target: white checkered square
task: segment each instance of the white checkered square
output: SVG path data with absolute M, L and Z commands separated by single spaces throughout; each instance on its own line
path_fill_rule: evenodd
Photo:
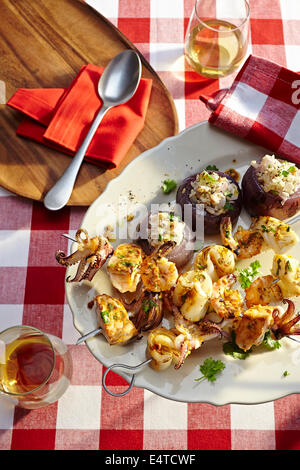
M 258 430 L 275 430 L 274 407 L 272 402 L 269 403 L 247 406 L 249 405 L 231 405 L 231 429 Z
M 9 401 L 6 397 L 0 396 L 0 430 L 3 429 L 13 429 L 14 414 L 15 405 Z
M 150 62 L 152 66 L 157 72 L 164 71 L 172 72 L 181 71 L 181 72 L 185 70 L 184 61 L 184 46 L 177 43 L 150 43 Z
M 57 428 L 64 429 L 99 429 L 100 425 L 101 390 L 101 387 L 97 386 L 77 385 L 71 385 L 66 391 L 64 395 L 58 400 L 57 423 Z
M 151 18 L 183 18 L 184 4 L 184 0 L 151 0 L 150 9 L 150 14 Z
M 300 147 L 300 111 L 298 110 L 285 136 L 285 139 L 291 143 L 298 147 Z
M 268 97 L 265 94 L 261 93 L 250 86 L 242 82 L 239 82 L 230 97 L 226 101 L 226 107 L 228 107 L 239 114 L 248 118 L 255 121 L 259 113 L 263 107 Z
M 104 16 L 110 19 L 119 17 L 118 16 L 118 0 L 86 0 L 87 3 L 96 10 Z
M 291 70 L 297 72 L 299 72 L 300 68 L 300 64 L 299 60 L 300 54 L 300 45 L 287 45 L 285 46 L 286 60 L 286 67 Z M 299 2 L 299 7 L 300 5 L 300 0 Z
M 300 4 L 299 0 L 280 0 L 282 19 L 291 19 L 293 20 L 300 19 Z
M 28 258 L 30 237 L 30 230 L 0 230 L 0 267 L 26 267 L 28 262 Z
M 0 304 L 0 331 L 2 331 L 7 328 L 9 328 L 13 326 L 20 325 L 22 324 L 23 310 L 23 304 Z
M 222 0 L 216 0 L 216 17 L 219 19 L 241 19 L 246 18 L 248 12 L 245 5 L 245 2 L 241 1 L 230 2 Z
M 62 336 L 62 340 L 67 344 L 72 345 L 70 344 L 75 344 L 80 335 L 79 333 L 75 328 L 73 322 L 73 316 L 70 308 L 68 304 L 64 305 L 63 323 Z
M 152 430 L 157 429 L 174 429 L 178 430 L 183 429 L 187 429 L 187 404 L 177 402 L 160 397 L 146 390 L 145 389 L 144 396 L 144 429 Z

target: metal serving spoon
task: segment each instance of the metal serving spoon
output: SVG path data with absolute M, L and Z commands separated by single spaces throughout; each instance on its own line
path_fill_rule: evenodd
M 58 210 L 66 205 L 71 195 L 75 181 L 85 154 L 94 135 L 102 119 L 109 109 L 124 103 L 128 101 L 134 94 L 140 81 L 142 69 L 141 61 L 137 53 L 131 50 L 126 50 L 117 55 L 107 66 L 102 74 L 98 84 L 98 93 L 103 103 L 101 108 L 95 118 L 81 146 L 73 158 L 71 162 L 59 179 L 46 195 L 44 199 L 44 204 L 47 209 L 54 210 Z

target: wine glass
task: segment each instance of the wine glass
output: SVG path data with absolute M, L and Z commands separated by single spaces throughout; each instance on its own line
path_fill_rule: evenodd
M 0 394 L 8 398 L 14 404 L 23 408 L 34 409 L 43 407 L 58 400 L 63 394 L 69 386 L 72 374 L 72 362 L 70 354 L 66 345 L 57 337 L 43 332 L 33 327 L 24 325 L 20 325 L 6 329 L 0 333 Z
M 249 20 L 250 8 L 247 0 L 197 0 L 190 18 L 185 39 L 185 56 L 188 63 L 195 71 L 204 76 L 210 78 L 219 78 L 224 77 L 234 72 L 241 64 L 247 53 L 249 33 Z

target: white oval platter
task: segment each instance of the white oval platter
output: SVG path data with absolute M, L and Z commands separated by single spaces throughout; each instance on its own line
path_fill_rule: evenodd
M 176 136 L 166 139 L 157 146 L 145 152 L 131 162 L 120 175 L 109 183 L 106 189 L 88 209 L 81 226 L 87 230 L 90 236 L 103 233 L 106 226 L 118 224 L 120 232 L 124 218 L 123 206 L 138 204 L 145 205 L 149 208 L 152 203 L 167 203 L 175 200 L 176 190 L 167 196 L 161 192 L 162 181 L 167 178 L 174 179 L 179 183 L 186 177 L 214 163 L 221 171 L 234 167 L 242 176 L 252 160 L 262 157 L 267 151 L 262 148 L 224 132 L 204 122 L 186 129 Z M 255 404 L 274 400 L 289 394 L 300 392 L 300 344 L 285 338 L 280 349 L 273 351 L 267 351 L 260 347 L 245 360 L 239 360 L 223 354 L 221 341 L 217 340 L 205 343 L 199 350 L 193 352 L 177 372 L 172 367 L 162 372 L 156 372 L 148 365 L 136 375 L 135 386 L 143 388 L 169 399 L 185 402 L 203 402 L 219 405 L 232 403 Z M 105 268 L 96 274 L 92 282 L 65 283 L 66 294 L 73 316 L 75 328 L 83 335 L 97 327 L 96 314 L 87 305 L 92 298 L 101 293 L 113 294 Z M 144 361 L 147 341 L 147 335 L 141 340 L 125 346 L 110 346 L 101 334 L 87 340 L 86 344 L 91 353 L 103 364 L 108 367 L 115 363 L 136 365 Z M 208 357 L 222 360 L 226 365 L 225 370 L 220 374 L 215 383 L 204 381 L 199 383 L 194 380 L 202 375 L 199 370 L 199 366 Z M 269 273 L 274 252 L 268 251 L 254 259 L 260 259 L 262 275 Z M 246 227 L 250 225 L 250 218 L 243 210 L 238 223 Z M 75 275 L 76 265 L 67 269 L 66 277 Z M 132 376 L 116 369 L 116 371 L 129 382 Z M 299 258 L 299 248 L 295 247 L 289 254 Z M 249 266 L 253 259 L 239 263 L 239 268 Z M 300 232 L 300 224 L 295 224 L 294 229 Z M 209 244 L 213 239 L 205 239 L 205 244 Z M 71 250 L 76 251 L 76 244 L 72 244 Z M 282 376 L 287 369 L 291 375 Z M 121 242 L 117 238 L 115 246 Z M 296 298 L 296 308 L 300 306 Z

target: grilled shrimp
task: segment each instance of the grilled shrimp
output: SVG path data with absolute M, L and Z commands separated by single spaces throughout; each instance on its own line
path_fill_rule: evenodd
M 299 239 L 296 233 L 292 230 L 290 226 L 282 221 L 272 217 L 268 216 L 262 216 L 254 219 L 251 225 L 250 230 L 259 231 L 262 236 L 264 240 L 266 245 L 274 250 L 278 254 L 284 253 L 296 244 L 298 243 Z
M 201 250 L 196 256 L 194 263 L 194 267 L 201 270 L 205 269 L 208 273 L 213 281 L 217 280 L 221 277 L 227 274 L 231 274 L 235 269 L 235 256 L 233 252 L 227 248 L 223 246 L 219 245 L 211 245 Z
M 209 302 L 212 291 L 212 280 L 205 270 L 200 271 L 194 270 L 183 273 L 178 279 L 173 294 L 173 301 L 175 305 L 179 307 L 181 312 L 185 319 L 195 322 L 204 317 L 209 306 Z
M 220 278 L 220 279 L 213 284 L 213 287 L 211 299 L 211 305 L 214 311 L 221 317 L 226 319 L 231 318 L 238 317 L 242 313 L 244 304 L 243 298 L 238 290 L 232 290 L 231 287 L 236 281 L 236 277 L 234 274 L 230 274 Z
M 282 301 L 283 297 L 281 289 L 276 281 L 278 280 L 271 275 L 268 275 L 257 278 L 248 288 L 245 289 L 245 296 L 246 306 L 249 308 L 254 305 L 267 305 L 275 301 Z
M 273 276 L 280 279 L 278 283 L 284 297 L 291 297 L 300 295 L 300 276 L 299 261 L 296 259 L 290 256 L 282 254 L 275 254 L 273 258 L 273 262 L 271 272 Z
M 116 289 L 121 293 L 128 292 L 135 292 L 140 279 L 140 267 L 143 260 L 143 253 L 140 247 L 132 243 L 126 243 L 118 246 L 114 252 L 113 256 L 110 259 L 107 268 L 111 282 Z
M 178 272 L 175 263 L 169 261 L 164 255 L 166 252 L 174 246 L 174 242 L 168 241 L 144 259 L 141 265 L 140 272 L 142 281 L 146 289 L 153 292 L 160 292 L 169 290 L 175 285 L 178 278 Z
M 235 234 L 234 237 L 238 244 L 239 248 L 237 258 L 240 259 L 247 259 L 252 257 L 260 253 L 263 248 L 264 240 L 261 234 L 257 231 L 243 229 L 242 227 L 238 227 L 238 229 Z

